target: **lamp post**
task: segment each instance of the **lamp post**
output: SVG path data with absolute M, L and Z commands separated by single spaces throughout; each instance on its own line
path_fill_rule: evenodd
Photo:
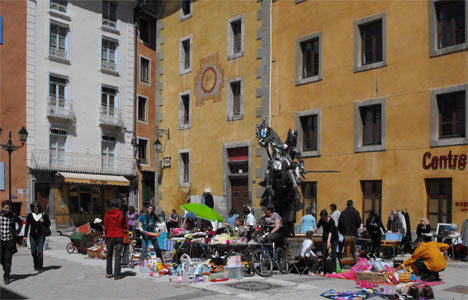
M 11 202 L 12 198 L 11 193 L 11 153 L 24 146 L 24 144 L 27 140 L 28 134 L 27 130 L 23 127 L 18 132 L 19 139 L 21 142 L 21 146 L 17 146 L 13 145 L 11 138 L 11 131 L 9 131 L 9 138 L 7 144 L 0 144 L 0 145 L 4 150 L 8 152 L 9 162 L 9 171 L 8 169 L 9 175 L 9 201 Z M 0 127 L 0 135 L 1 137 L 2 130 Z
M 159 157 L 160 153 L 162 153 L 164 149 L 162 144 L 159 139 L 159 138 L 163 136 L 164 133 L 166 133 L 168 141 L 170 138 L 170 129 L 165 129 L 157 128 L 156 127 L 155 132 L 156 139 L 153 145 L 155 150 L 155 179 L 154 184 L 155 182 L 154 190 L 155 194 L 154 201 L 153 205 L 157 208 L 159 208 L 159 181 L 161 166 Z

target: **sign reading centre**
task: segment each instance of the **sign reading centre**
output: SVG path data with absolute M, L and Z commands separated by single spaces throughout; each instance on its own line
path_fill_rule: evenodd
M 467 162 L 467 155 L 463 154 L 452 154 L 452 151 L 449 151 L 448 155 L 441 155 L 437 156 L 432 154 L 429 152 L 424 153 L 423 158 L 423 168 L 427 170 L 430 169 L 436 170 L 441 169 L 465 170 Z

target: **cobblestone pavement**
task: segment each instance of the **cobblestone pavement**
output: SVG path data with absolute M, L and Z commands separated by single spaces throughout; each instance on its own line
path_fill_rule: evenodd
M 40 274 L 35 274 L 29 249 L 20 247 L 18 253 L 14 255 L 12 273 L 15 277 L 8 287 L 0 283 L 0 299 L 168 299 L 176 300 L 195 299 L 286 299 L 290 298 L 299 299 L 322 299 L 319 294 L 331 288 L 346 290 L 356 290 L 354 281 L 318 277 L 300 276 L 296 274 L 283 275 L 276 272 L 273 277 L 263 278 L 257 276 L 243 279 L 216 283 L 195 283 L 188 286 L 172 282 L 166 277 L 151 277 L 146 273 L 140 273 L 138 268 L 132 269 L 123 269 L 124 278 L 117 281 L 105 278 L 105 261 L 90 259 L 84 255 L 76 254 L 68 254 L 64 248 L 69 238 L 50 236 L 49 248 L 44 253 L 44 272 Z M 436 298 L 451 299 L 459 300 L 464 299 L 468 300 L 468 263 L 450 263 L 446 271 L 442 273 L 445 284 L 434 287 Z

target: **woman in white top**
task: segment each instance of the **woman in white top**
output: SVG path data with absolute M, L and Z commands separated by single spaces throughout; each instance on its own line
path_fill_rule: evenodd
M 305 262 L 308 268 L 309 275 L 313 276 L 317 270 L 319 265 L 319 261 L 312 249 L 314 246 L 312 239 L 313 235 L 313 231 L 307 231 L 306 234 L 306 238 L 303 243 L 302 245 L 301 256 L 302 258 Z

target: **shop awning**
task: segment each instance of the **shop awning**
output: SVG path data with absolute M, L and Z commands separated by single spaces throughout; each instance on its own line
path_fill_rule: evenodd
M 101 175 L 91 174 L 78 173 L 58 172 L 58 174 L 64 177 L 64 182 L 87 184 L 100 185 L 129 186 L 129 180 L 122 176 Z

